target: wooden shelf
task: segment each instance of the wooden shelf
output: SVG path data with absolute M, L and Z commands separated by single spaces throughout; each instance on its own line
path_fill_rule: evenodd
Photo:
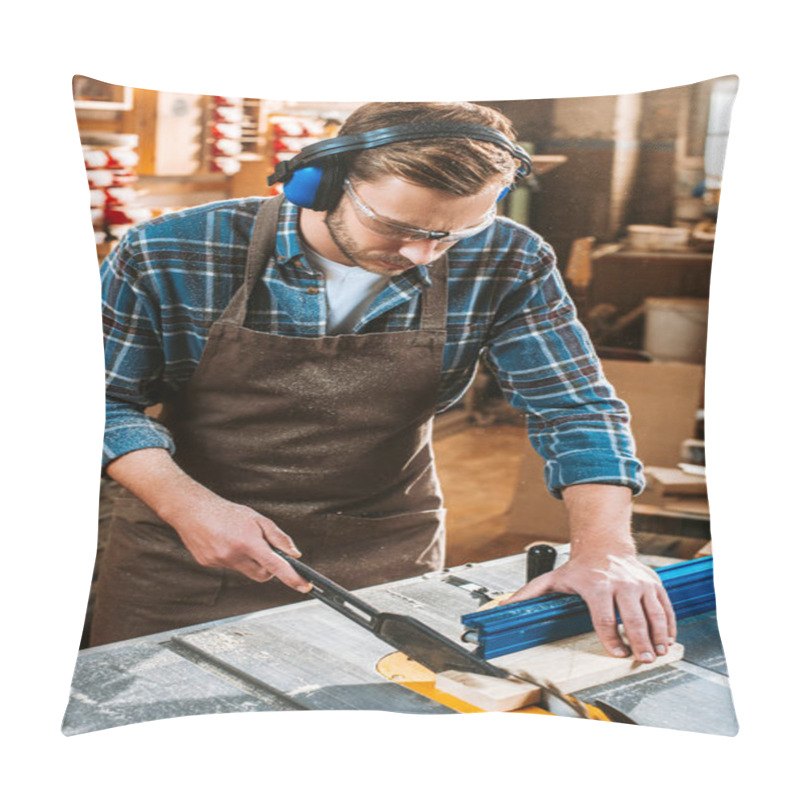
M 534 174 L 538 175 L 542 175 L 563 164 L 567 161 L 567 157 L 562 155 L 533 155 L 531 158 Z

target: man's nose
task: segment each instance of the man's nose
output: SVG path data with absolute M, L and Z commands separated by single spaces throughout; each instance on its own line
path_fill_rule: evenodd
M 405 242 L 399 251 L 402 256 L 417 265 L 422 265 L 427 264 L 433 261 L 450 246 L 450 243 L 444 243 L 431 239 L 429 240 L 421 240 L 409 242 Z

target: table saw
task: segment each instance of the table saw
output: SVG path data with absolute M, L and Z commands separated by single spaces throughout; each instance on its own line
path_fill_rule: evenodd
M 312 599 L 273 609 L 82 650 L 78 656 L 62 730 L 67 736 L 140 722 L 189 715 L 253 711 L 309 710 L 377 710 L 421 714 L 451 714 L 459 712 L 382 674 L 380 665 L 393 652 L 390 646 L 323 603 Z M 733 736 L 738 728 L 730 691 L 724 655 L 713 610 L 679 621 L 678 640 L 685 650 L 680 661 L 573 693 L 583 702 L 608 704 L 641 725 Z M 462 566 L 360 590 L 353 594 L 383 611 L 412 616 L 456 642 L 462 643 L 462 615 L 476 611 L 490 595 L 514 591 L 526 582 L 526 557 L 521 555 Z

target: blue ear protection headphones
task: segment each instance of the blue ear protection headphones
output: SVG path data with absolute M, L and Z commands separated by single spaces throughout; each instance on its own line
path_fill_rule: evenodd
M 515 177 L 515 183 L 532 171 L 531 160 L 525 150 L 491 127 L 457 123 L 438 123 L 401 125 L 382 128 L 358 134 L 339 136 L 309 145 L 290 160 L 278 163 L 274 173 L 268 178 L 268 184 L 282 183 L 285 198 L 297 206 L 322 211 L 333 210 L 339 202 L 346 176 L 346 160 L 341 155 L 399 142 L 429 139 L 456 138 L 474 139 L 494 144 L 511 154 L 519 163 Z M 498 198 L 502 199 L 512 187 L 505 187 Z

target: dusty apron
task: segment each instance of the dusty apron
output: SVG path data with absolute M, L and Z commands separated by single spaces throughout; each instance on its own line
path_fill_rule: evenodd
M 196 480 L 224 498 L 251 507 L 271 519 L 294 539 L 306 562 L 350 590 L 412 576 L 444 566 L 444 511 L 432 455 L 431 430 L 442 366 L 447 302 L 447 257 L 431 270 L 432 283 L 421 297 L 420 330 L 304 338 L 255 331 L 245 327 L 248 304 L 274 248 L 279 202 L 271 199 L 261 206 L 248 254 L 245 281 L 211 330 L 201 361 L 189 383 L 165 403 L 162 419 L 174 437 L 176 463 Z M 174 531 L 129 492 L 116 501 L 110 536 L 99 578 L 91 641 L 95 645 L 254 611 L 304 599 L 276 579 L 260 584 L 232 570 L 199 566 Z

